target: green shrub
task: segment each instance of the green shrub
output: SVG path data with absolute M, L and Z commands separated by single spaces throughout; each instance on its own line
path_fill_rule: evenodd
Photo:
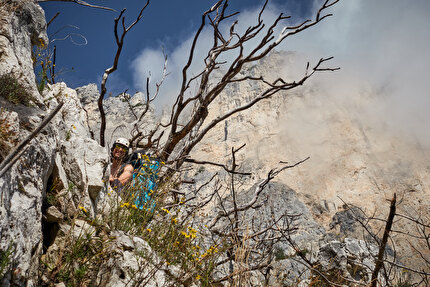
M 139 192 L 139 187 L 131 188 L 120 196 L 114 191 L 108 191 L 108 212 L 101 211 L 100 216 L 95 219 L 90 218 L 85 207 L 79 205 L 77 214 L 72 221 L 76 219 L 84 220 L 91 227 L 86 230 L 82 228 L 78 237 L 74 236 L 74 223 L 69 233 L 62 241 L 60 256 L 53 256 L 48 251 L 47 256 L 42 258 L 41 273 L 51 280 L 62 282 L 67 286 L 90 286 L 98 276 L 106 267 L 106 263 L 110 258 L 121 255 L 115 252 L 115 241 L 112 232 L 120 230 L 131 237 L 138 236 L 147 242 L 161 261 L 153 262 L 153 254 L 149 253 L 144 250 L 134 250 L 134 255 L 139 267 L 138 270 L 130 269 L 122 276 L 130 278 L 126 286 L 142 286 L 154 275 L 151 270 L 156 266 L 174 265 L 181 268 L 188 281 L 198 282 L 202 286 L 211 286 L 212 276 L 216 261 L 224 250 L 223 244 L 215 242 L 210 243 L 206 242 L 203 234 L 193 227 L 192 218 L 186 219 L 181 216 L 181 209 L 185 208 L 183 200 L 168 209 L 162 207 L 169 189 L 159 186 L 152 197 L 154 201 L 150 201 L 140 210 L 135 204 L 136 193 Z
M 14 249 L 13 242 L 11 242 L 6 250 L 0 250 L 0 280 L 2 279 L 9 267 L 11 260 L 13 252 L 14 254 Z
M 0 76 L 0 97 L 1 97 L 14 104 L 21 104 L 26 106 L 30 106 L 31 102 L 35 100 L 34 98 L 28 90 L 28 89 L 18 82 L 18 81 L 13 75 L 9 74 L 5 74 Z

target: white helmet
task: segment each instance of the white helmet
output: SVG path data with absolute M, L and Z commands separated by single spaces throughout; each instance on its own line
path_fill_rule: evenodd
M 129 148 L 129 141 L 125 138 L 119 137 L 121 138 L 116 139 L 113 145 L 114 147 L 117 143 L 118 144 L 125 146 L 127 148 Z

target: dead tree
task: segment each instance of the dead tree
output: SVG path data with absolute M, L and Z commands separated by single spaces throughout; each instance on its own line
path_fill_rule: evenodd
M 403 199 L 398 201 L 395 193 L 393 197 L 390 201 L 390 208 L 389 213 L 386 219 L 373 216 L 366 216 L 364 212 L 360 209 L 360 215 L 355 212 L 350 205 L 346 204 L 347 208 L 351 211 L 355 219 L 363 228 L 364 232 L 370 235 L 370 239 L 366 240 L 368 244 L 379 245 L 378 253 L 375 259 L 375 265 L 372 270 L 372 276 L 369 282 L 370 286 L 386 285 L 388 286 L 406 284 L 405 286 L 427 286 L 430 281 L 430 235 L 429 231 L 430 227 L 428 214 L 413 216 L 404 214 L 397 210 Z M 412 253 L 405 256 L 413 256 L 415 263 L 419 268 L 411 266 L 402 262 L 402 258 L 399 258 L 396 248 L 400 239 L 405 240 L 411 248 Z M 370 227 L 372 223 L 376 225 L 384 224 L 382 240 L 375 234 Z M 388 256 L 386 251 L 388 246 L 393 249 L 393 256 Z M 415 232 L 411 232 L 414 228 L 408 229 L 407 226 L 415 227 Z
M 240 225 L 239 215 L 263 206 L 262 192 L 269 182 L 283 170 L 294 167 L 302 162 L 292 165 L 283 164 L 281 168 L 270 171 L 266 178 L 257 185 L 251 199 L 243 203 L 238 203 L 235 182 L 235 175 L 246 175 L 238 173 L 234 155 L 239 150 L 233 150 L 233 164 L 229 166 L 214 162 L 190 159 L 190 153 L 214 127 L 233 116 L 252 107 L 265 99 L 269 99 L 278 92 L 292 90 L 302 85 L 318 71 L 335 71 L 339 68 L 323 67 L 333 57 L 323 58 L 313 64 L 304 64 L 304 75 L 290 82 L 280 78 L 270 81 L 264 75 L 256 76 L 244 73 L 244 67 L 257 63 L 290 37 L 314 26 L 333 14 L 326 13 L 327 9 L 340 0 L 326 0 L 313 18 L 294 25 L 284 24 L 290 17 L 281 13 L 272 23 L 264 23 L 262 15 L 268 4 L 267 0 L 258 13 L 256 23 L 248 28 L 242 33 L 236 32 L 237 20 L 233 21 L 226 33 L 223 27 L 232 19 L 237 16 L 238 12 L 228 13 L 229 0 L 219 0 L 202 15 L 200 25 L 193 38 L 186 63 L 182 70 L 180 88 L 176 100 L 171 109 L 168 121 L 160 123 L 153 129 L 146 133 L 139 129 L 149 108 L 149 103 L 155 98 L 166 75 L 166 58 L 161 82 L 157 84 L 153 96 L 149 91 L 149 79 L 147 79 L 146 103 L 140 111 L 132 110 L 135 119 L 131 141 L 133 146 L 153 149 L 167 167 L 160 180 L 169 180 L 174 173 L 180 170 L 185 162 L 197 164 L 209 164 L 223 167 L 231 176 L 229 203 L 225 201 L 218 188 L 214 188 L 213 192 L 194 206 L 189 206 L 191 215 L 218 197 L 220 212 L 207 224 L 212 235 L 231 242 L 231 252 L 226 252 L 225 258 L 216 264 L 221 265 L 233 260 L 252 259 L 252 264 L 238 268 L 233 268 L 229 274 L 217 280 L 219 282 L 239 278 L 244 274 L 256 270 L 263 270 L 268 275 L 273 258 L 273 249 L 276 243 L 285 240 L 285 235 L 294 232 L 294 219 L 299 215 L 285 214 L 272 219 L 265 227 L 250 225 L 251 235 L 247 234 L 245 226 Z M 242 82 L 254 82 L 263 87 L 261 91 L 255 92 L 250 101 L 212 119 L 208 116 L 212 104 L 218 100 L 227 87 Z M 197 59 L 196 52 L 203 30 L 209 28 L 213 36 L 210 47 L 203 61 L 203 67 L 196 73 L 190 72 L 192 64 L 202 59 Z M 115 32 L 118 48 L 113 67 L 105 71 L 104 84 L 108 75 L 116 69 L 123 42 L 117 35 L 117 26 L 122 13 L 115 21 Z M 103 134 L 105 127 L 104 114 L 102 114 L 100 141 L 104 146 Z M 102 102 L 106 91 L 102 88 L 99 100 L 99 107 L 102 112 Z M 222 61 L 227 54 L 237 55 L 229 61 Z M 180 280 L 186 283 L 193 274 L 189 274 Z M 244 47 L 255 41 L 255 45 L 249 49 Z M 123 24 L 123 37 L 127 30 Z M 247 248 L 246 244 L 251 244 L 253 248 Z M 282 32 L 275 33 L 280 27 Z M 169 203 L 170 207 L 178 202 Z
M 272 266 L 275 260 L 276 246 L 283 244 L 290 245 L 292 241 L 290 236 L 294 234 L 299 227 L 297 221 L 303 215 L 290 212 L 277 212 L 271 206 L 270 211 L 266 209 L 266 201 L 270 195 L 264 191 L 272 180 L 280 173 L 304 163 L 308 158 L 291 165 L 280 161 L 280 167 L 270 170 L 266 177 L 257 183 L 245 197 L 240 184 L 243 178 L 249 181 L 250 173 L 241 171 L 240 165 L 236 160 L 236 155 L 245 145 L 236 149 L 232 147 L 231 160 L 230 164 L 222 164 L 205 161 L 192 161 L 193 164 L 204 164 L 223 168 L 228 174 L 226 185 L 222 184 L 215 174 L 206 182 L 187 194 L 181 194 L 183 198 L 181 203 L 168 204 L 163 207 L 170 209 L 181 208 L 181 212 L 179 225 L 183 225 L 189 222 L 206 238 L 204 242 L 207 246 L 202 246 L 203 250 L 210 246 L 214 246 L 218 253 L 212 259 L 215 270 L 224 270 L 215 278 L 210 274 L 209 284 L 217 284 L 228 281 L 234 286 L 248 286 L 248 279 L 254 271 L 262 274 L 268 284 L 271 274 Z M 195 269 L 180 274 L 176 279 L 184 285 L 195 276 Z M 206 217 L 196 215 L 208 208 L 214 211 L 214 216 Z M 263 221 L 260 217 L 261 213 L 267 215 Z M 224 273 L 227 265 L 228 272 Z
M 376 262 L 375 267 L 372 273 L 371 283 L 371 287 L 376 287 L 377 285 L 377 280 L 378 274 L 383 264 L 383 259 L 389 235 L 391 231 L 395 214 L 396 212 L 396 195 L 395 192 L 392 201 L 391 199 L 390 211 L 386 224 L 384 231 L 383 237 L 380 243 L 378 255 Z
M 143 12 L 149 4 L 149 0 L 148 0 L 144 6 L 140 11 L 135 21 L 128 26 L 125 23 L 125 18 L 123 15 L 127 9 L 122 10 L 119 15 L 114 21 L 114 33 L 117 46 L 117 50 L 115 55 L 113 64 L 110 68 L 106 69 L 103 75 L 101 85 L 101 89 L 100 94 L 98 100 L 98 106 L 100 113 L 101 118 L 100 137 L 100 145 L 105 147 L 105 138 L 104 138 L 106 126 L 106 118 L 103 106 L 103 101 L 106 94 L 106 85 L 109 75 L 115 71 L 116 71 L 124 43 L 124 39 L 127 33 L 141 20 Z M 122 33 L 119 35 L 118 28 L 119 21 L 121 21 L 122 29 Z
M 15 147 L 13 151 L 9 153 L 7 157 L 0 163 L 0 177 L 2 177 L 13 165 L 21 156 L 25 151 L 25 149 L 32 139 L 36 137 L 43 128 L 50 122 L 63 106 L 64 102 L 60 102 L 54 110 L 50 112 L 50 114 L 39 124 L 37 128 L 22 141 L 19 145 Z
M 182 70 L 182 78 L 179 92 L 171 109 L 170 120 L 166 123 L 162 123 L 142 138 L 142 131 L 137 131 L 133 139 L 137 146 L 156 149 L 162 161 L 170 164 L 169 175 L 180 168 L 187 159 L 191 151 L 206 135 L 213 128 L 230 117 L 250 108 L 263 100 L 271 97 L 279 92 L 293 89 L 302 85 L 318 71 L 333 71 L 339 69 L 322 66 L 333 57 L 322 58 L 312 66 L 308 62 L 303 76 L 293 81 L 286 81 L 281 78 L 269 82 L 263 75 L 258 77 L 241 73 L 246 65 L 256 63 L 267 55 L 287 39 L 294 35 L 312 27 L 331 15 L 326 13 L 327 9 L 337 3 L 340 0 L 327 0 L 317 12 L 314 18 L 295 25 L 286 25 L 279 34 L 275 34 L 275 30 L 281 26 L 283 22 L 291 18 L 281 13 L 273 22 L 268 24 L 263 22 L 262 15 L 267 5 L 268 0 L 264 4 L 259 13 L 255 25 L 248 27 L 244 33 L 240 34 L 235 30 L 238 20 L 234 21 L 227 33 L 223 32 L 222 26 L 229 20 L 237 16 L 238 12 L 227 13 L 228 0 L 218 0 L 213 7 L 202 14 L 200 26 L 195 34 L 189 52 L 188 59 Z M 233 84 L 246 81 L 260 84 L 264 87 L 262 91 L 255 93 L 250 101 L 211 120 L 208 120 L 208 114 L 212 103 L 217 100 L 226 87 Z M 213 34 L 212 45 L 204 59 L 204 67 L 194 76 L 190 75 L 191 64 L 201 59 L 196 59 L 196 51 L 202 32 L 206 28 L 210 28 Z M 226 62 L 222 60 L 226 53 L 236 52 L 236 56 L 230 61 Z M 245 45 L 257 40 L 257 43 L 249 50 L 245 49 Z M 213 74 L 215 70 L 223 72 L 221 76 Z M 195 92 L 191 92 L 193 86 L 198 88 Z M 191 115 L 184 116 L 191 109 Z M 160 144 L 160 139 L 164 134 L 164 137 Z
M 216 263 L 217 266 L 229 263 L 230 265 L 228 274 L 213 281 L 213 283 L 219 283 L 227 280 L 233 282 L 233 286 L 241 286 L 248 285 L 246 281 L 248 274 L 252 271 L 259 271 L 265 278 L 267 284 L 268 284 L 273 263 L 275 259 L 275 249 L 276 245 L 281 243 L 290 244 L 286 239 L 286 235 L 290 236 L 296 232 L 298 228 L 296 221 L 302 214 L 285 213 L 276 216 L 272 206 L 271 209 L 271 216 L 260 223 L 252 213 L 264 207 L 267 199 L 263 192 L 269 183 L 280 173 L 288 169 L 294 168 L 309 159 L 309 157 L 292 165 L 280 162 L 281 167 L 273 169 L 267 174 L 266 178 L 260 181 L 254 188 L 254 192 L 250 198 L 244 202 L 239 200 L 239 195 L 241 192 L 237 187 L 236 179 L 237 173 L 229 173 L 230 177 L 230 182 L 228 188 L 229 195 L 222 197 L 218 191 L 216 191 L 220 212 L 207 224 L 213 238 L 218 236 L 220 242 L 228 242 L 224 258 Z M 235 153 L 241 149 L 232 149 L 232 162 L 231 170 L 236 171 L 237 166 L 235 158 Z
M 79 0 L 38 0 L 35 2 L 55 2 L 53 1 L 60 2 L 69 2 L 73 3 L 87 7 L 101 9 L 105 10 L 116 11 L 113 9 L 108 7 L 96 5 L 89 3 L 85 1 Z

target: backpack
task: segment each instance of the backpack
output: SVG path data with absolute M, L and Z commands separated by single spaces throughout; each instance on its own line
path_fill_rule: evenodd
M 139 150 L 132 153 L 130 158 L 129 163 L 133 166 L 134 170 L 130 187 L 131 192 L 134 194 L 134 203 L 136 207 L 142 210 L 145 207 L 153 211 L 155 206 L 155 202 L 152 198 L 153 193 L 154 193 L 157 186 L 157 181 L 160 168 L 160 161 L 159 159 L 146 154 L 144 150 Z

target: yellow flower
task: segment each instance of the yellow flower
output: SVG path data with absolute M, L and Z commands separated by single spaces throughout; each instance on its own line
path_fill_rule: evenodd
M 79 206 L 77 207 L 83 211 L 83 212 L 87 213 L 87 211 L 83 206 Z
M 170 213 L 170 211 L 164 208 L 161 209 L 168 214 Z
M 193 227 L 188 227 L 189 232 L 191 237 L 194 238 L 196 237 L 197 230 L 192 228 Z
M 132 206 L 132 208 L 137 209 L 137 207 L 134 203 Z
M 177 218 L 172 218 L 171 222 L 172 221 L 175 225 L 177 222 Z
M 128 207 L 131 205 L 127 202 L 123 203 L 120 207 L 122 208 L 123 207 Z
M 153 231 L 149 228 L 145 229 L 148 231 L 146 232 L 151 232 Z
M 200 280 L 201 277 L 198 273 L 195 278 L 197 279 L 195 280 Z

